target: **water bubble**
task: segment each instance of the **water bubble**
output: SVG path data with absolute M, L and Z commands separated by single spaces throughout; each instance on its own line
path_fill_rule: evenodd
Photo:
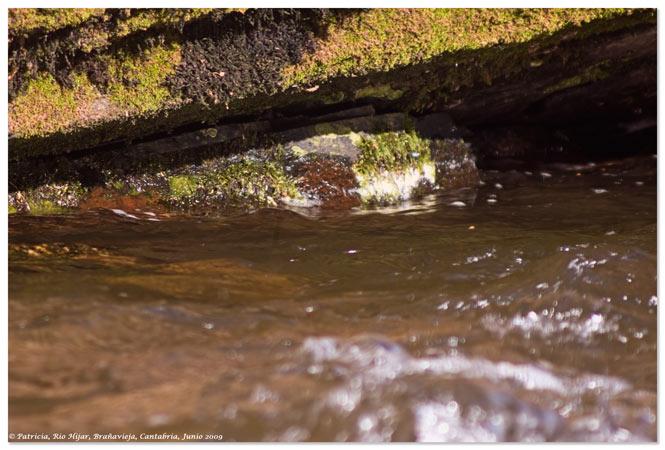
M 358 426 L 361 431 L 369 431 L 375 426 L 375 422 L 374 418 L 368 415 L 364 415 L 359 419 Z
M 451 206 L 460 207 L 464 207 L 467 205 L 464 202 L 460 201 L 454 201 L 449 204 Z

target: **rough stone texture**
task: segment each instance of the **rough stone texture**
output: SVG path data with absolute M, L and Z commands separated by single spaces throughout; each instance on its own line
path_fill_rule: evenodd
M 40 182 L 13 192 L 8 200 L 13 211 L 40 214 L 61 212 L 67 208 L 112 208 L 132 211 L 137 208 L 190 210 L 197 213 L 234 209 L 249 209 L 262 206 L 315 207 L 326 209 L 347 209 L 363 205 L 386 205 L 418 197 L 436 190 L 475 185 L 479 179 L 470 146 L 461 140 L 438 138 L 453 134 L 456 128 L 449 118 L 440 114 L 415 119 L 403 113 L 348 118 L 265 134 L 260 142 L 267 143 L 235 154 L 225 153 L 226 146 L 213 145 L 202 152 L 194 150 L 186 163 L 174 165 L 168 153 L 160 152 L 158 143 L 171 144 L 170 137 L 149 144 L 138 144 L 146 158 L 143 165 L 132 159 L 113 165 L 114 158 L 96 152 L 76 158 L 67 155 L 45 158 L 52 168 L 39 171 L 70 173 L 64 180 Z M 96 171 L 97 175 L 86 187 L 80 184 L 84 171 Z M 417 124 L 429 124 L 430 137 L 421 137 L 416 130 Z M 333 117 L 347 117 L 358 110 L 352 110 L 310 119 L 314 120 Z M 181 143 L 191 142 L 199 132 L 179 136 Z M 234 131 L 262 126 L 263 122 L 240 125 Z M 166 158 L 168 165 L 160 168 L 158 158 Z M 216 140 L 213 132 L 207 132 L 205 139 Z M 176 146 L 169 151 L 184 154 Z
M 640 103 L 656 103 L 643 87 L 655 80 L 655 11 L 602 9 L 466 10 L 180 10 L 129 10 L 31 12 L 11 12 L 9 52 L 10 80 L 10 158 L 15 160 L 38 155 L 78 151 L 103 144 L 121 146 L 138 139 L 219 125 L 249 117 L 253 119 L 291 117 L 340 105 L 374 105 L 381 109 L 416 113 L 446 111 L 462 126 L 501 120 L 561 120 L 566 104 L 579 104 L 591 86 L 602 82 L 612 89 L 628 74 L 631 88 L 619 96 Z M 595 112 L 608 108 L 595 106 Z
M 472 186 L 478 181 L 475 156 L 467 143 L 472 143 L 481 164 L 512 158 L 542 158 L 563 148 L 575 153 L 588 136 L 633 136 L 654 127 L 656 114 L 656 11 L 637 9 L 378 9 L 370 10 L 280 9 L 236 10 L 206 9 L 38 10 L 24 9 L 10 11 L 9 50 L 10 212 L 50 213 L 73 207 L 176 208 L 202 211 L 277 205 L 340 208 L 397 202 L 435 190 Z

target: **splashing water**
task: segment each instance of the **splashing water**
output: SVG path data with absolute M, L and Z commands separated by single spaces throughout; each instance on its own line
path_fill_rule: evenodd
M 656 439 L 656 160 L 638 158 L 609 164 L 595 163 L 579 176 L 565 167 L 518 176 L 511 172 L 483 172 L 483 186 L 430 197 L 388 209 L 325 213 L 311 209 L 308 216 L 285 210 L 267 209 L 229 217 L 157 216 L 151 212 L 101 210 L 62 216 L 9 218 L 9 390 L 10 432 L 220 433 L 229 441 L 651 441 Z

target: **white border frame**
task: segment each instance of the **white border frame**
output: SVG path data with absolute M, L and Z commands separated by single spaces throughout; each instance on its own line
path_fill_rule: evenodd
M 139 3 L 141 7 L 256 7 L 298 7 L 302 8 L 323 7 L 357 8 L 364 7 L 420 7 L 424 8 L 483 7 L 506 7 L 585 8 L 590 7 L 609 8 L 613 7 L 658 8 L 660 2 L 643 0 L 634 2 L 613 0 L 597 1 L 582 0 L 578 1 L 565 0 L 551 1 L 511 1 L 507 4 L 496 0 L 475 1 L 471 2 L 420 0 L 352 0 L 318 1 L 296 0 L 272 2 L 251 0 L 230 2 L 191 0 L 145 0 Z M 7 299 L 8 285 L 8 233 L 7 200 L 0 201 L 0 228 L 5 241 L 1 246 L 1 278 L 3 309 L 0 339 L 2 343 L 2 371 L 0 378 L 4 400 L 0 404 L 0 445 L 7 443 L 8 429 L 8 303 Z M 0 18 L 0 24 L 4 45 L 1 62 L 3 79 L 7 80 L 8 70 L 7 64 L 8 56 L 7 42 L 8 38 L 7 22 L 8 8 L 49 7 L 87 8 L 96 7 L 119 8 L 131 6 L 126 2 L 113 0 L 31 1 L 8 0 Z M 661 375 L 662 361 L 660 349 L 663 344 L 663 334 L 658 325 L 658 402 L 657 414 L 659 440 L 663 435 Z M 7 199 L 7 139 L 3 139 L 0 148 L 0 164 L 1 198 Z M 112 445 L 148 445 L 152 448 L 170 448 L 175 445 L 188 447 L 219 444 L 198 443 L 184 444 L 162 443 L 147 444 L 81 443 L 76 448 L 88 448 Z M 2 83 L 2 98 L 3 106 L 0 112 L 3 136 L 8 136 L 7 107 L 8 103 L 7 84 Z M 663 187 L 658 176 L 658 237 L 660 238 L 664 227 L 661 204 Z M 329 448 L 365 448 L 374 447 L 373 444 L 333 444 L 298 444 Z M 19 443 L 11 445 L 21 449 L 45 448 L 59 444 L 51 443 Z M 658 268 L 665 267 L 661 264 L 665 254 L 662 240 L 658 238 Z M 664 40 L 658 20 L 658 50 L 659 62 Z M 605 445 L 607 444 L 551 444 L 580 449 L 589 445 Z M 255 444 L 237 444 L 227 443 L 225 448 L 239 448 Z M 644 447 L 651 444 L 629 444 L 621 447 L 626 448 Z M 390 444 L 392 448 L 405 448 L 416 444 Z M 660 129 L 662 120 L 658 120 L 658 149 L 661 149 Z M 658 160 L 658 173 L 662 173 L 664 163 L 661 156 Z M 502 444 L 507 445 L 519 445 L 523 448 L 534 447 L 538 444 Z M 663 277 L 658 278 L 658 293 L 662 292 Z M 448 444 L 446 448 L 463 448 L 463 444 Z M 661 325 L 662 307 L 658 307 L 658 324 Z M 658 94 L 658 110 L 662 110 L 662 96 Z M 662 86 L 663 73 L 659 69 L 658 84 Z M 292 444 L 269 444 L 283 446 Z M 71 443 L 61 443 L 67 446 Z

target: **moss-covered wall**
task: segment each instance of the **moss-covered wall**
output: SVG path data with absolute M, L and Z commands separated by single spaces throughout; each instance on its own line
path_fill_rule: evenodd
M 345 19 L 331 25 L 326 37 L 316 40 L 316 51 L 306 56 L 301 63 L 285 69 L 284 86 L 321 82 L 336 76 L 358 76 L 378 71 L 384 72 L 402 66 L 420 63 L 442 54 L 524 42 L 552 34 L 567 27 L 578 27 L 595 20 L 616 18 L 631 13 L 624 9 L 373 9 Z
M 552 69 L 553 78 L 541 90 L 545 96 L 580 79 L 588 81 L 606 72 L 595 71 L 592 78 L 579 73 L 588 68 L 574 58 L 562 54 L 554 67 L 538 55 L 591 36 L 613 36 L 616 32 L 655 26 L 655 10 L 594 9 L 541 9 L 287 10 L 195 10 L 130 9 L 116 10 L 10 10 L 10 155 L 13 160 L 40 154 L 68 152 L 120 140 L 130 140 L 175 129 L 237 117 L 257 116 L 269 110 L 294 109 L 376 100 L 410 111 L 451 110 L 451 98 L 463 91 L 486 87 L 531 71 Z M 561 70 L 561 65 L 570 65 L 570 70 Z

